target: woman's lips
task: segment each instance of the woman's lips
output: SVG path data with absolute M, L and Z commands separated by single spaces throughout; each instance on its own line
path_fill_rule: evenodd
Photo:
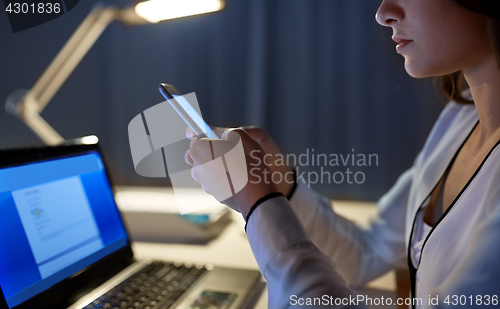
M 397 43 L 396 47 L 396 51 L 399 53 L 401 49 L 405 47 L 407 45 L 413 41 L 411 40 L 399 37 L 393 37 L 392 39 Z

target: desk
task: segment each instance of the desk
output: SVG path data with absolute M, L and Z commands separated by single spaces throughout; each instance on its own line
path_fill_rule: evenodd
M 136 258 L 164 259 L 174 261 L 187 261 L 205 263 L 221 266 L 251 269 L 259 269 L 253 256 L 244 231 L 244 221 L 242 217 L 239 213 L 232 211 L 233 221 L 222 233 L 220 236 L 206 245 L 169 244 L 151 243 L 145 243 L 137 242 L 132 245 Z M 334 203 L 334 208 L 336 212 L 348 218 L 361 224 L 365 224 L 375 215 L 376 211 L 374 204 L 371 203 L 338 201 Z M 395 272 L 389 272 L 389 273 L 371 282 L 365 287 L 360 289 L 359 293 L 373 298 L 381 296 L 395 298 Z M 267 288 L 257 303 L 255 308 L 259 309 L 263 309 L 267 308 Z M 393 309 L 397 306 L 372 306 L 378 309 L 389 308 Z

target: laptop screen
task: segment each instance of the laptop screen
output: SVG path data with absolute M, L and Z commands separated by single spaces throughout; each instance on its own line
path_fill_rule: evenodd
M 96 151 L 89 151 L 84 153 L 29 163 L 0 169 L 0 285 L 9 308 L 16 306 L 128 244 L 128 238 L 116 205 L 100 154 Z

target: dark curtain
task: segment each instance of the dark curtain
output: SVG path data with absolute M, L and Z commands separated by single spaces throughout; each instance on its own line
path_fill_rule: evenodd
M 109 27 L 42 115 L 66 138 L 95 134 L 100 137 L 115 184 L 138 185 L 169 185 L 168 179 L 148 179 L 137 175 L 133 168 L 128 142 L 127 124 L 136 114 L 164 100 L 155 89 L 160 82 L 172 83 L 184 93 L 196 92 L 202 113 L 208 123 L 219 126 L 260 125 L 270 132 L 285 153 L 298 155 L 306 153 L 346 155 L 377 154 L 378 165 L 349 167 L 354 172 L 364 172 L 364 183 L 315 183 L 314 188 L 332 198 L 376 199 L 389 189 L 400 174 L 412 164 L 442 106 L 442 102 L 430 80 L 413 80 L 404 71 L 403 58 L 395 53 L 395 43 L 391 41 L 392 30 L 377 25 L 374 18 L 379 1 L 363 0 L 251 0 L 229 0 L 226 9 L 218 13 L 176 20 L 161 24 L 129 27 L 116 23 Z M 0 16 L 0 57 L 0 97 L 4 99 L 17 88 L 29 88 L 92 7 L 94 1 L 81 1 L 72 11 L 60 18 L 36 28 L 12 34 L 4 16 Z M 0 147 L 4 148 L 36 143 L 38 139 L 15 118 L 1 111 L 0 116 Z M 300 171 L 321 173 L 321 166 L 299 166 Z M 345 166 L 327 168 L 331 172 L 345 172 Z M 106 1 L 107 4 L 128 5 L 130 1 Z

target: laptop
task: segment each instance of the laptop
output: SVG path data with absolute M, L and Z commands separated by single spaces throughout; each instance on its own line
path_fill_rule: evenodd
M 135 308 L 152 309 L 185 308 L 191 309 L 211 308 L 232 309 L 250 307 L 263 289 L 263 281 L 258 271 L 217 267 L 188 263 L 142 260 L 134 259 L 129 236 L 114 199 L 113 192 L 98 145 L 81 143 L 86 139 L 79 139 L 61 146 L 6 150 L 0 151 L 0 309 L 9 308 L 23 309 L 52 308 L 86 309 L 91 308 Z

